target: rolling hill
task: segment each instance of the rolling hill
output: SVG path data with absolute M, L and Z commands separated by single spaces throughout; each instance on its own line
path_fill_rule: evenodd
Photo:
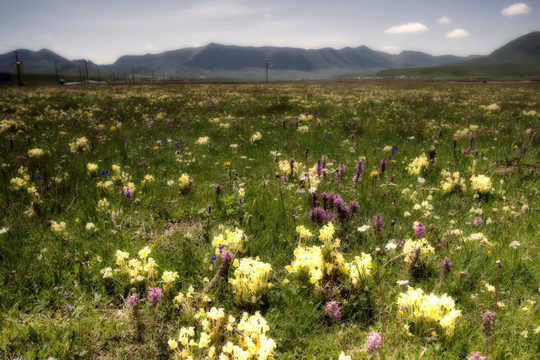
M 427 77 L 459 77 L 470 78 L 493 77 L 518 77 L 535 76 L 540 75 L 540 31 L 527 34 L 512 41 L 494 51 L 489 55 L 484 57 L 437 66 L 420 68 L 398 69 L 392 69 L 379 71 L 376 75 L 383 76 L 404 76 Z

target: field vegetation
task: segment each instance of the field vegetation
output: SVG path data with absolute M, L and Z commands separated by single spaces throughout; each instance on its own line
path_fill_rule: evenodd
M 326 83 L 210 84 L 4 88 L 0 95 L 0 357 L 7 359 L 464 359 L 535 359 L 540 355 L 539 147 L 540 109 L 539 86 L 396 82 L 330 82 Z

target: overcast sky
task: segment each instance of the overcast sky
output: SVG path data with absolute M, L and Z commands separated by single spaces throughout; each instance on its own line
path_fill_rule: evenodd
M 529 0 L 522 2 L 499 0 L 294 0 L 147 0 L 0 0 L 2 18 L 0 22 L 0 54 L 20 48 L 35 50 L 48 48 L 69 59 L 85 58 L 101 64 L 113 63 L 120 55 L 154 53 L 186 47 L 197 47 L 213 42 L 229 45 L 261 46 L 265 45 L 310 48 L 332 47 L 337 49 L 365 45 L 375 50 L 397 53 L 403 50 L 419 50 L 435 55 L 449 54 L 460 55 L 486 55 L 507 42 L 527 33 L 540 30 L 540 0 Z

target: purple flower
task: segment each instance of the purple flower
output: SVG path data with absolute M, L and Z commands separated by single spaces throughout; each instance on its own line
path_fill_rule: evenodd
M 351 201 L 349 205 L 350 207 L 351 213 L 354 214 L 356 213 L 359 208 L 359 203 L 355 201 Z
M 288 182 L 288 177 L 285 175 L 284 174 L 281 178 L 282 182 L 284 183 Z
M 332 300 L 326 304 L 325 311 L 326 316 L 329 317 L 331 321 L 335 322 L 339 322 L 341 318 L 341 312 L 338 304 L 336 301 Z
M 381 174 L 385 174 L 384 173 L 386 169 L 387 164 L 386 159 L 382 159 L 380 163 L 380 166 Z
M 372 224 L 375 233 L 378 234 L 381 232 L 383 224 L 383 218 L 381 214 L 378 214 L 374 216 Z
M 441 261 L 441 273 L 444 275 L 448 274 L 450 272 L 450 268 L 453 263 L 452 263 L 448 257 L 446 257 L 442 260 Z
M 334 201 L 334 199 L 333 194 L 329 193 L 322 193 L 321 195 L 323 207 L 326 210 L 333 207 Z
M 366 341 L 368 354 L 372 354 L 378 350 L 382 343 L 382 337 L 381 333 L 377 332 L 373 332 L 369 334 L 368 335 Z
M 420 222 L 416 225 L 415 229 L 415 235 L 417 239 L 420 239 L 424 238 L 426 230 L 425 226 Z
M 453 145 L 453 149 L 455 150 L 457 145 L 457 140 L 458 139 L 454 138 L 452 140 Z
M 336 173 L 336 181 L 339 183 L 341 183 L 343 176 L 345 172 L 346 167 L 345 166 L 343 163 L 340 163 L 338 166 Z
M 487 358 L 488 357 L 483 357 L 480 352 L 474 352 L 470 354 L 469 357 L 465 358 L 468 360 L 486 360 Z
M 323 169 L 325 168 L 328 162 L 328 158 L 327 155 L 322 155 L 321 160 L 322 165 Z
M 131 199 L 133 196 L 133 191 L 132 189 L 128 187 L 123 187 L 121 191 L 123 196 L 127 199 Z
M 320 160 L 318 160 L 315 168 L 316 173 L 319 177 L 323 176 L 323 166 Z
M 109 171 L 107 170 L 105 170 L 101 172 L 100 175 L 101 176 L 107 176 L 109 175 Z
M 162 289 L 158 287 L 150 287 L 148 290 L 148 299 L 150 302 L 150 307 L 154 307 L 161 303 L 162 291 Z
M 314 209 L 309 212 L 309 216 L 312 221 L 318 224 L 321 224 L 331 219 L 332 215 L 332 213 L 326 211 L 322 208 L 318 207 L 315 207 Z
M 473 220 L 475 221 L 473 222 L 476 227 L 480 227 L 482 225 L 482 221 L 483 222 L 481 217 L 477 217 Z
M 334 207 L 336 211 L 339 220 L 344 220 L 348 217 L 350 213 L 350 209 L 345 204 L 343 200 L 340 196 L 336 194 L 334 198 Z
M 391 152 L 393 156 L 394 152 L 398 149 L 398 147 L 394 145 L 393 147 L 392 145 Z
M 488 309 L 485 313 L 481 314 L 482 324 L 482 329 L 486 338 L 488 338 L 493 334 L 497 313 L 489 310 Z
M 364 170 L 364 165 L 362 161 L 358 161 L 355 165 L 355 171 L 353 179 L 354 186 L 356 187 L 359 183 L 361 181 Z
M 222 189 L 220 184 L 215 184 L 213 185 L 215 190 L 216 196 L 219 196 L 221 193 Z
M 470 155 L 472 150 L 470 146 L 469 148 L 468 148 L 464 150 L 462 150 L 463 155 Z
M 140 301 L 137 295 L 132 295 L 128 298 L 127 303 L 129 305 L 135 307 L 139 304 Z

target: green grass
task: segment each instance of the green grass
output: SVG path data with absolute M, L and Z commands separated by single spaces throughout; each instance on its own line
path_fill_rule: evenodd
M 388 359 L 463 359 L 476 350 L 486 355 L 480 314 L 494 307 L 495 294 L 487 288 L 497 284 L 497 260 L 501 260 L 498 294 L 499 306 L 491 359 L 533 359 L 540 353 L 538 214 L 539 136 L 526 131 L 540 128 L 537 85 L 475 85 L 389 81 L 377 82 L 210 84 L 6 88 L 0 95 L 1 129 L 0 228 L 9 228 L 0 235 L 0 353 L 3 358 L 113 359 L 132 358 L 173 358 L 166 341 L 178 337 L 179 328 L 195 325 L 198 343 L 201 327 L 193 315 L 200 306 L 222 308 L 239 322 L 243 312 L 259 312 L 269 324 L 267 336 L 275 341 L 274 359 L 337 359 L 341 351 L 355 359 L 368 358 L 365 339 L 370 332 L 382 330 L 383 319 L 374 249 L 381 248 L 379 269 L 385 300 L 384 356 Z M 305 225 L 315 236 L 305 241 L 308 246 L 322 245 L 317 238 L 321 225 L 310 221 L 313 200 L 298 173 L 283 183 L 277 161 L 292 159 L 312 168 L 324 154 L 328 157 L 327 173 L 317 186 L 316 194 L 339 193 L 347 206 L 353 201 L 360 203 L 356 213 L 333 221 L 340 244 L 336 249 L 349 262 L 363 252 L 373 257 L 372 273 L 356 287 L 345 274 L 326 274 L 321 281 L 321 290 L 284 269 L 292 263 L 299 242 L 296 226 Z M 193 286 L 196 299 L 221 262 L 211 268 L 212 240 L 226 229 L 242 228 L 248 238 L 236 258 L 256 257 L 273 267 L 268 279 L 273 284 L 255 304 L 236 304 L 232 285 L 222 280 L 207 293 L 212 302 L 177 308 L 173 297 Z M 461 312 L 452 338 L 401 317 L 396 300 L 408 288 L 397 280 L 438 296 L 449 294 Z M 151 308 L 144 300 L 137 315 L 126 301 L 131 294 L 146 299 L 149 286 L 165 287 L 160 278 L 133 283 L 121 272 L 103 279 L 102 268 L 116 268 L 116 250 L 127 251 L 133 258 L 144 246 L 150 246 L 159 277 L 167 269 L 180 275 L 166 290 L 160 305 Z M 423 222 L 433 254 L 411 267 L 399 250 L 385 249 L 389 241 L 415 239 L 414 221 Z M 441 171 L 459 172 L 467 189 L 444 195 Z M 470 180 L 472 175 L 488 175 L 494 191 L 476 198 Z M 405 167 L 424 152 L 433 159 L 421 174 L 424 184 Z M 328 300 L 338 301 L 342 317 L 336 324 L 324 314 Z M 363 178 L 356 187 L 352 184 L 356 161 L 365 163 Z M 179 190 L 179 177 L 185 172 L 194 181 L 188 192 Z M 72 152 L 69 145 L 84 136 L 89 142 L 86 150 Z M 449 274 L 443 275 L 439 265 L 446 256 L 453 262 Z M 371 221 L 379 213 L 384 220 L 380 233 L 375 232 Z M 131 198 L 124 197 L 120 190 L 131 182 L 136 187 Z M 347 167 L 340 183 L 335 173 L 341 162 Z M 98 202 L 105 197 L 110 204 L 107 211 L 98 210 Z M 11 179 L 29 177 L 17 191 Z M 466 240 L 470 235 L 481 232 L 487 240 Z M 43 149 L 43 156 L 30 157 L 29 149 Z M 249 139 L 260 131 L 262 142 L 254 144 Z M 53 222 L 66 224 L 64 230 L 55 233 Z M 88 174 L 88 163 L 97 164 L 97 172 Z M 195 144 L 203 136 L 210 137 L 207 145 Z M 144 175 L 152 175 L 156 181 L 143 184 Z M 97 185 L 111 179 L 110 191 Z M 126 174 L 114 177 L 113 164 Z M 403 325 L 408 324 L 414 336 L 407 336 Z M 380 175 L 382 159 L 387 161 L 385 173 Z M 356 229 L 363 225 L 371 226 L 365 233 Z M 217 196 L 214 185 L 220 183 L 221 193 Z M 213 338 L 218 351 L 221 339 Z M 98 230 L 85 229 L 89 222 Z

